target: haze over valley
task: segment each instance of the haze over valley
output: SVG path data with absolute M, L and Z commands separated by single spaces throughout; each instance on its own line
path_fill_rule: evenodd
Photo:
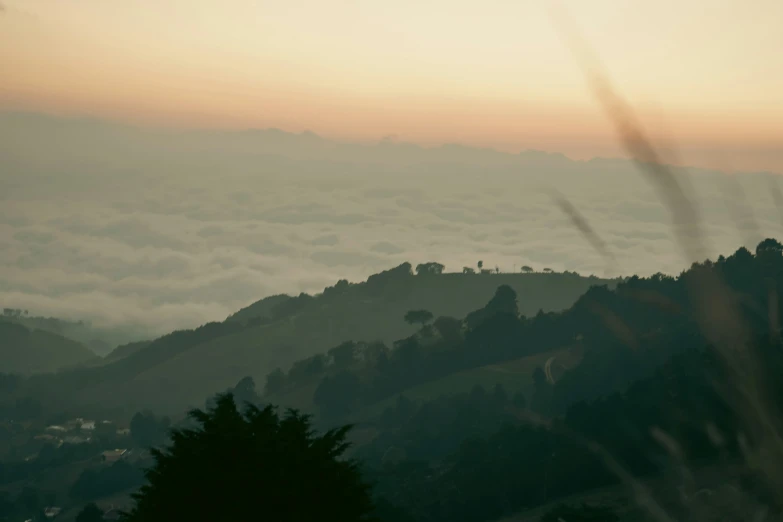
M 524 266 L 600 276 L 677 274 L 690 264 L 674 248 L 670 219 L 654 192 L 628 161 L 608 159 L 575 162 L 560 154 L 535 151 L 511 154 L 454 145 L 427 148 L 388 140 L 371 145 L 334 142 L 309 133 L 291 134 L 275 130 L 173 132 L 136 128 L 98 120 L 61 118 L 25 113 L 0 114 L 0 263 L 0 303 L 38 315 L 88 321 L 95 327 L 119 330 L 115 340 L 137 340 L 222 319 L 262 297 L 278 294 L 316 293 L 344 278 L 355 282 L 404 262 L 438 261 L 455 273 L 482 260 L 490 268 L 512 273 Z M 701 207 L 712 256 L 742 244 L 752 247 L 764 237 L 778 235 L 783 225 L 783 210 L 775 205 L 774 176 L 767 174 L 734 175 L 692 168 L 690 179 L 695 202 Z M 617 261 L 610 267 L 553 200 L 553 189 L 572 203 L 604 240 Z

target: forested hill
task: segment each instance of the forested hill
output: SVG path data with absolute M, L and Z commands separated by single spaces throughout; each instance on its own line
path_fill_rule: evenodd
M 435 321 L 387 351 L 369 344 L 339 346 L 267 381 L 267 387 L 302 389 L 306 380 L 316 381 L 311 393 L 318 416 L 337 426 L 363 412 L 355 438 L 358 456 L 373 471 L 377 494 L 407 512 L 409 516 L 387 520 L 489 522 L 559 499 L 632 480 L 659 480 L 654 496 L 671 515 L 657 520 L 748 520 L 748 513 L 770 512 L 769 520 L 781 520 L 781 407 L 783 395 L 779 296 L 783 294 L 783 244 L 767 238 L 752 253 L 744 247 L 729 256 L 696 264 L 677 278 L 658 274 L 648 278 L 631 277 L 612 290 L 594 286 L 566 312 L 519 317 L 513 290 L 500 286 L 489 303 L 459 321 Z M 410 400 L 412 388 L 450 372 L 461 371 L 463 381 L 479 375 L 465 370 L 548 353 L 578 343 L 584 354 L 581 361 L 552 380 L 541 357 L 532 373 L 533 387 L 529 394 L 475 380 L 469 392 L 441 387 L 428 399 Z M 650 520 L 626 490 L 611 507 L 624 514 L 622 520 Z M 561 517 L 565 520 L 619 520 L 612 518 Z M 399 394 L 379 408 L 372 403 Z M 267 398 L 275 404 L 280 393 Z
M 220 323 L 210 323 L 194 330 L 174 332 L 148 343 L 119 349 L 126 357 L 108 357 L 104 366 L 38 378 L 38 389 L 57 390 L 46 395 L 60 407 L 126 408 L 130 411 L 143 408 L 174 412 L 201 403 L 203 397 L 232 385 L 248 374 L 260 381 L 276 367 L 286 368 L 296 361 L 331 348 L 347 340 L 378 340 L 389 343 L 413 333 L 418 329 L 402 320 L 410 309 L 425 309 L 437 316 L 462 316 L 484 305 L 499 286 L 508 285 L 518 293 L 521 312 L 533 315 L 539 310 L 552 311 L 566 309 L 592 285 L 613 283 L 572 273 L 521 273 L 515 274 L 481 273 L 438 273 L 443 269 L 436 263 L 421 265 L 415 275 L 412 265 L 406 263 L 395 268 L 369 277 L 365 283 L 352 284 L 343 280 L 314 297 L 303 293 L 296 297 L 276 296 L 256 303 Z
M 703 306 L 688 289 L 708 274 L 727 286 L 726 294 L 741 304 L 738 319 L 766 333 L 768 280 L 781 277 L 780 244 L 771 239 L 758 244 L 756 256 L 743 247 L 727 258 L 695 265 L 678 278 L 657 274 L 649 278 L 632 277 L 618 284 L 614 290 L 604 286 L 593 286 L 567 310 L 557 313 L 519 314 L 517 293 L 510 286 L 500 285 L 486 304 L 461 318 L 434 317 L 425 310 L 411 310 L 409 317 L 423 325 L 419 332 L 393 343 L 393 349 L 377 342 L 346 343 L 296 362 L 287 373 L 277 369 L 264 380 L 265 399 L 273 403 L 319 413 L 320 417 L 334 422 L 366 417 L 367 409 L 376 412 L 399 393 L 424 399 L 471 390 L 471 386 L 503 384 L 511 393 L 524 392 L 540 414 L 562 414 L 576 402 L 624 390 L 630 383 L 646 377 L 679 350 L 707 345 L 707 336 L 698 329 L 696 320 Z
M 37 330 L 51 333 L 77 342 L 87 347 L 98 356 L 104 356 L 110 353 L 115 348 L 130 341 L 145 338 L 144 334 L 131 328 L 98 328 L 88 322 L 68 320 L 63 318 L 29 315 L 27 310 L 4 308 L 2 318 L 7 321 L 19 324 L 32 331 Z
M 53 371 L 94 361 L 97 357 L 88 348 L 77 342 L 44 330 L 31 330 L 22 325 L 0 317 L 0 360 L 2 364 L 2 371 L 6 373 L 14 373 L 27 374 L 38 372 Z
M 404 263 L 398 267 L 370 276 L 366 282 L 355 284 L 342 280 L 315 297 L 303 293 L 296 297 L 281 295 L 273 296 L 260 300 L 230 316 L 227 320 L 259 324 L 267 324 L 278 320 L 295 318 L 298 324 L 304 325 L 312 321 L 330 321 L 335 336 L 341 340 L 356 339 L 354 332 L 341 332 L 342 327 L 361 328 L 366 334 L 358 337 L 367 340 L 378 340 L 389 343 L 412 331 L 401 319 L 409 309 L 425 309 L 437 316 L 462 317 L 486 303 L 499 286 L 506 285 L 517 292 L 519 312 L 523 315 L 535 315 L 539 310 L 556 311 L 567 309 L 591 286 L 608 284 L 613 287 L 614 282 L 593 276 L 585 277 L 573 272 L 505 273 L 498 273 L 484 269 L 483 273 L 442 273 L 443 265 L 432 263 L 418 264 L 415 276 L 410 264 Z
M 616 497 L 606 509 L 628 520 L 649 520 L 622 484 L 626 475 L 648 487 L 672 520 L 748 520 L 763 507 L 774 521 L 783 511 L 778 492 L 783 481 L 780 449 L 783 355 L 780 338 L 781 310 L 778 300 L 783 293 L 783 244 L 768 238 L 752 252 L 743 247 L 730 256 L 695 264 L 679 276 L 630 277 L 611 288 L 593 285 L 566 311 L 520 315 L 515 289 L 499 284 L 488 301 L 461 318 L 437 316 L 425 309 L 412 309 L 405 316 L 420 327 L 391 346 L 371 342 L 346 342 L 267 376 L 265 397 L 259 394 L 251 374 L 193 401 L 194 406 L 220 407 L 211 394 L 229 390 L 240 404 L 288 406 L 281 398 L 294 394 L 310 396 L 317 430 L 353 423 L 351 454 L 369 479 L 384 522 L 493 522 L 577 496 L 590 499 L 597 488 L 608 489 Z M 92 393 L 95 405 L 106 407 L 121 393 L 143 394 L 147 369 L 166 357 L 176 362 L 182 349 L 210 338 L 216 345 L 249 329 L 258 334 L 279 323 L 296 322 L 296 311 L 209 324 L 192 331 L 176 332 L 128 350 L 129 356 L 103 368 L 27 378 L 8 376 L 0 384 L 0 403 L 11 420 L 40 420 L 39 429 L 53 420 L 76 414 L 56 407 Z M 70 448 L 48 449 L 35 460 L 27 460 L 31 446 L 11 444 L 16 460 L 0 472 L 7 484 L 28 480 L 45 471 L 64 490 L 65 465 L 85 466 L 87 452 L 119 447 L 116 437 Z M 112 484 L 108 476 L 122 469 L 108 467 L 106 489 L 89 469 L 71 487 L 79 499 L 104 497 L 113 504 L 132 493 L 130 483 Z M 113 420 L 131 424 L 131 438 L 148 447 L 148 434 L 160 442 L 169 420 L 131 410 Z M 703 321 L 704 295 L 716 302 L 735 303 L 730 312 L 718 316 L 729 336 L 713 336 L 717 321 Z M 227 480 L 238 475 L 227 459 L 236 438 L 216 436 L 220 459 L 210 469 Z M 386 289 L 400 288 L 395 279 L 415 279 L 407 268 L 372 280 Z M 217 415 L 221 433 L 232 433 L 237 415 Z M 511 375 L 507 382 L 481 380 L 480 369 L 494 369 L 496 376 Z M 210 361 L 217 367 L 230 359 L 230 343 Z M 284 303 L 317 303 L 321 296 L 278 300 Z M 162 393 L 153 408 L 160 413 L 169 396 Z M 563 520 L 619 520 L 615 517 L 569 518 Z M 567 367 L 556 372 L 551 361 L 563 359 Z M 133 484 L 140 483 L 132 466 L 126 469 Z M 430 386 L 430 397 L 412 392 Z M 191 454 L 195 463 L 203 462 L 201 452 Z M 172 371 L 171 383 L 182 376 Z

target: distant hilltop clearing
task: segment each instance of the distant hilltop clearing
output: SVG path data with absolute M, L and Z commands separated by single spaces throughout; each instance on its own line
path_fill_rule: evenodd
M 426 301 L 425 307 L 440 315 L 462 316 L 487 300 L 499 285 L 509 285 L 520 294 L 520 312 L 528 315 L 535 314 L 541 309 L 548 311 L 566 308 L 591 285 L 621 281 L 601 278 L 594 275 L 583 276 L 574 271 L 555 272 L 547 267 L 537 270 L 529 266 L 520 264 L 518 272 L 508 273 L 495 266 L 490 269 L 480 259 L 474 267 L 463 267 L 457 272 L 446 272 L 443 264 L 436 262 L 418 263 L 415 268 L 408 262 L 369 277 L 366 282 L 351 283 L 344 278 L 315 296 L 303 293 L 296 297 L 281 294 L 268 297 L 254 303 L 229 316 L 227 320 L 240 321 L 253 320 L 257 322 L 266 319 L 272 321 L 289 314 L 311 300 L 316 298 L 331 299 L 343 294 L 390 298 L 396 295 L 413 292 Z M 393 288 L 388 284 L 403 285 Z M 470 276 L 493 276 L 488 278 Z

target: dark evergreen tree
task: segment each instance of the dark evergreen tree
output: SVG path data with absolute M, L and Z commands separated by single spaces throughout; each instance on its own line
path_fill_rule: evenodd
M 243 414 L 237 407 L 231 394 L 218 395 L 215 407 L 206 411 L 194 410 L 189 414 L 198 426 L 192 429 L 172 430 L 172 443 L 167 449 L 154 451 L 155 464 L 147 473 L 147 483 L 134 495 L 135 506 L 122 517 L 129 522 L 169 522 L 173 520 L 208 520 L 213 522 L 268 519 L 282 522 L 301 522 L 321 520 L 347 522 L 372 520 L 373 507 L 369 486 L 365 484 L 355 462 L 341 458 L 349 445 L 346 441 L 347 426 L 315 436 L 308 417 L 290 409 L 282 418 L 271 405 L 262 409 L 250 405 Z

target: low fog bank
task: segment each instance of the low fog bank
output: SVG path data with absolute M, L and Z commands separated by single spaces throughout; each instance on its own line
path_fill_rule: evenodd
M 89 320 L 97 327 L 120 327 L 151 335 L 221 319 L 259 298 L 278 293 L 316 292 L 344 277 L 354 282 L 403 262 L 441 261 L 452 272 L 483 260 L 485 266 L 510 273 L 525 265 L 599 275 L 678 273 L 691 263 L 677 255 L 667 212 L 629 161 L 601 159 L 578 163 L 561 155 L 531 151 L 515 155 L 451 145 L 429 149 L 393 142 L 359 145 L 333 143 L 310 133 L 290 134 L 275 130 L 231 132 L 180 132 L 141 130 L 100 121 L 59 119 L 39 115 L 0 113 L 0 299 L 1 306 L 27 309 L 36 315 Z M 781 211 L 776 205 L 775 175 L 749 174 L 729 177 L 714 171 L 682 170 L 703 213 L 712 257 L 732 252 L 741 243 L 751 248 L 763 237 L 781 235 Z M 618 260 L 614 274 L 553 201 L 549 190 L 557 190 L 582 213 Z

